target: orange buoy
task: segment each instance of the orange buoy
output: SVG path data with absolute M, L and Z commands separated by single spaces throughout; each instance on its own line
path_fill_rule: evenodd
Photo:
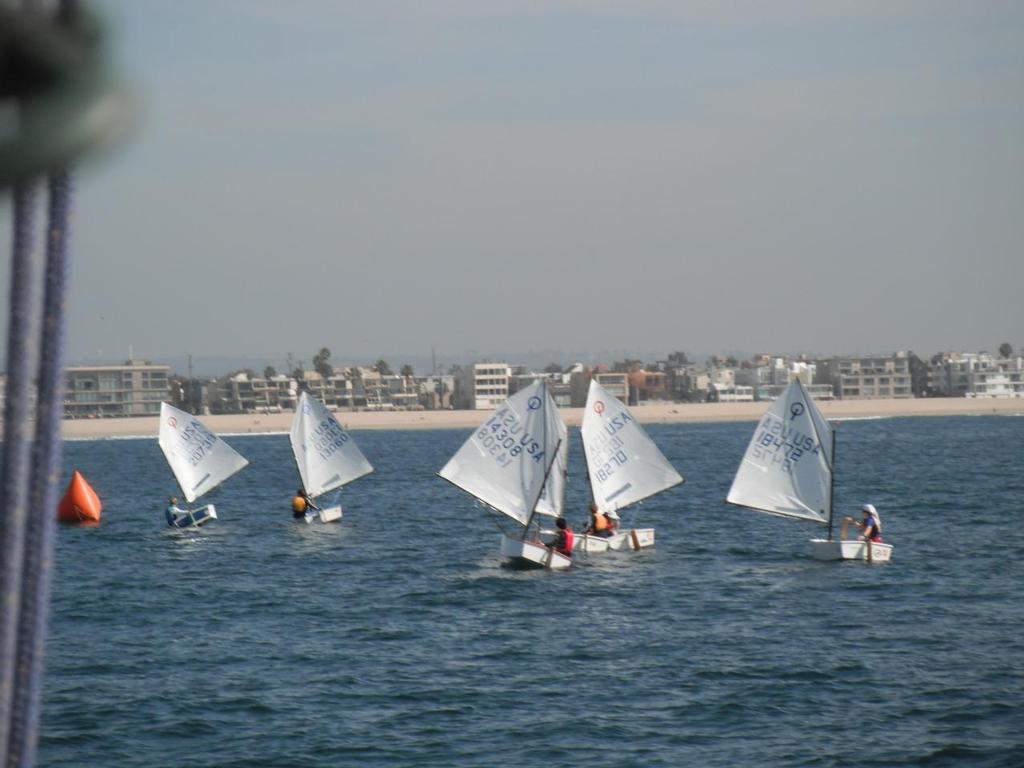
M 69 523 L 99 524 L 102 510 L 102 503 L 98 496 L 79 471 L 75 470 L 66 492 L 58 507 L 58 518 L 60 522 Z

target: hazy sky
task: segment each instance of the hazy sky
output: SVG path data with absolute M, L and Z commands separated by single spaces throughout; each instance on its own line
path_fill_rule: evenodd
M 993 349 L 1002 341 L 1024 346 L 1024 4 L 976 2 L 644 2 L 637 0 L 521 2 L 146 2 L 101 2 L 113 27 L 115 60 L 144 96 L 144 122 L 133 143 L 79 173 L 74 221 L 70 356 L 74 360 L 123 359 L 132 344 L 137 357 L 249 355 L 280 365 L 289 350 L 302 360 L 325 344 L 339 361 L 418 355 L 502 354 L 534 349 L 562 350 L 574 357 L 611 350 L 714 352 Z M 3 198 L 0 233 L 9 248 L 9 200 Z

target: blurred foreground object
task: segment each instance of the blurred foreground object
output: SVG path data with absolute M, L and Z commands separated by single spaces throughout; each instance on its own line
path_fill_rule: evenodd
M 64 166 L 88 152 L 114 142 L 125 134 L 132 123 L 134 111 L 126 89 L 111 77 L 105 65 L 102 31 L 95 18 L 75 2 L 63 3 L 56 14 L 47 14 L 33 5 L 32 10 L 19 11 L 6 5 L 0 5 L 0 188 L 6 188 Z
M 71 163 L 88 151 L 110 142 L 125 130 L 130 113 L 126 96 L 103 72 L 99 28 L 74 0 L 59 0 L 57 12 L 49 15 L 41 2 L 24 0 L 22 14 L 0 5 L 0 188 L 12 187 L 13 234 L 10 267 L 3 450 L 0 454 L 0 767 L 34 768 L 37 759 L 43 664 L 49 606 L 61 455 L 61 427 L 69 265 L 68 246 L 72 191 Z M 38 177 L 46 177 L 48 193 L 41 308 L 33 281 L 33 223 Z M 35 418 L 29 407 L 32 357 L 37 358 Z M 41 309 L 39 335 L 34 335 L 29 315 Z

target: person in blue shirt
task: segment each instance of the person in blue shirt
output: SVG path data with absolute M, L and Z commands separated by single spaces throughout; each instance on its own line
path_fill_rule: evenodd
M 864 504 L 862 508 L 862 520 L 854 523 L 861 529 L 861 535 L 857 536 L 859 541 L 871 541 L 877 543 L 882 542 L 880 517 L 875 507 L 871 504 Z
M 165 516 L 168 526 L 176 527 L 179 516 L 186 514 L 185 510 L 180 509 L 176 506 L 177 502 L 176 497 L 171 497 L 165 511 Z
M 847 527 L 851 523 L 861 530 L 861 534 L 857 537 L 857 541 L 870 541 L 876 543 L 882 543 L 881 531 L 882 527 L 880 517 L 875 507 L 871 504 L 864 504 L 862 508 L 862 520 L 858 521 L 849 516 L 843 518 L 840 534 L 840 540 L 848 540 Z
M 846 525 L 851 522 L 860 529 L 860 534 L 857 538 L 857 542 L 873 542 L 877 544 L 882 544 L 882 519 L 879 515 L 879 511 L 875 509 L 873 504 L 866 504 L 859 509 L 863 517 L 859 520 L 855 520 L 851 517 L 846 517 L 843 521 L 843 528 L 840 534 L 840 539 L 846 539 Z

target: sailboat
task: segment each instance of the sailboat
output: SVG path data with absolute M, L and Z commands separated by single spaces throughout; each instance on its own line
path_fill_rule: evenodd
M 564 508 L 567 450 L 567 431 L 544 381 L 538 380 L 512 396 L 481 424 L 438 474 L 490 508 L 511 518 L 522 530 L 512 535 L 502 532 L 500 553 L 518 564 L 563 569 L 570 567 L 573 560 L 544 545 L 540 540 L 540 517 L 561 517 Z
M 833 500 L 836 445 L 835 430 L 823 416 L 799 379 L 795 378 L 762 417 L 748 446 L 726 499 L 729 503 L 780 516 L 806 520 L 828 526 L 828 539 L 811 539 L 812 558 L 824 560 L 852 559 L 882 562 L 891 559 L 892 545 L 867 541 L 833 539 Z
M 616 512 L 684 482 L 683 477 L 675 470 L 621 401 L 609 393 L 595 380 L 591 380 L 581 428 L 584 450 L 594 503 L 601 513 Z M 654 545 L 655 533 L 654 528 L 634 528 L 617 532 L 609 538 L 585 534 L 576 536 L 576 548 L 591 552 L 632 549 L 637 550 Z
M 159 444 L 184 497 L 189 504 L 209 492 L 248 465 L 248 461 L 212 432 L 195 416 L 162 402 L 160 415 Z M 181 528 L 202 525 L 217 517 L 215 505 L 209 504 L 196 509 L 189 508 L 176 515 L 173 524 Z
M 290 443 L 305 492 L 312 499 L 337 490 L 351 482 L 372 472 L 373 468 L 352 439 L 322 401 L 303 392 L 300 397 L 290 431 Z M 310 509 L 304 517 L 305 523 L 341 521 L 342 513 L 341 504 L 334 504 L 319 510 Z

